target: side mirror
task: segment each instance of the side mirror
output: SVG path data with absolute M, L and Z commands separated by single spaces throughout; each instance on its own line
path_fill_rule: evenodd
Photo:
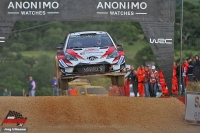
M 123 44 L 117 44 L 117 50 L 119 51 L 123 51 Z
M 57 47 L 57 50 L 62 50 L 64 47 L 64 43 L 60 43 Z
M 63 50 L 64 46 L 64 43 L 60 43 L 57 47 L 57 54 L 64 54 Z
M 118 47 L 123 47 L 123 44 L 117 44 Z

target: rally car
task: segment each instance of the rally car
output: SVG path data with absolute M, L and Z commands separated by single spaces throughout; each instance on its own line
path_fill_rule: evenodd
M 76 32 L 68 34 L 63 43 L 60 44 L 57 48 L 57 56 L 56 58 L 58 67 L 61 74 L 62 79 L 71 77 L 76 76 L 91 75 L 100 74 L 104 74 L 113 72 L 122 73 L 125 67 L 125 61 L 123 49 L 122 50 L 121 45 L 116 45 L 112 38 L 111 37 L 107 32 L 101 31 L 85 31 L 81 32 Z M 113 83 L 115 79 L 114 78 Z

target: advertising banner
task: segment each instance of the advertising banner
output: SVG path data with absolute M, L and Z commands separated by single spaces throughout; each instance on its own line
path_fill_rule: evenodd
M 200 94 L 187 94 L 186 109 L 185 119 L 188 120 L 200 121 Z
M 172 85 L 171 81 L 173 72 L 173 68 L 174 54 L 174 24 L 172 23 L 164 23 L 164 24 L 161 22 L 140 22 L 140 24 L 146 36 L 147 40 L 149 43 L 158 62 L 159 67 L 162 71 L 168 87 L 169 91 L 170 93 L 171 91 Z
M 0 20 L 13 21 L 50 21 L 54 20 L 59 21 L 106 21 L 154 21 L 170 22 L 174 22 L 174 18 L 175 0 L 142 0 L 144 1 L 138 0 L 41 0 L 0 0 Z

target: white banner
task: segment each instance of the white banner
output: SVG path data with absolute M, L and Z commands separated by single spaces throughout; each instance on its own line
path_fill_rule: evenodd
M 185 120 L 189 120 L 200 121 L 200 95 L 194 94 L 187 94 L 186 105 L 186 109 Z

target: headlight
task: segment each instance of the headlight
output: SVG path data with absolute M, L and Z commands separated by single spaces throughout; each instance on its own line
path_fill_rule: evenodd
M 114 58 L 118 57 L 118 51 L 116 50 L 114 51 L 106 57 L 108 58 L 106 59 Z
M 73 60 L 77 61 L 78 59 L 74 56 L 67 53 L 65 53 L 65 58 L 68 60 Z

